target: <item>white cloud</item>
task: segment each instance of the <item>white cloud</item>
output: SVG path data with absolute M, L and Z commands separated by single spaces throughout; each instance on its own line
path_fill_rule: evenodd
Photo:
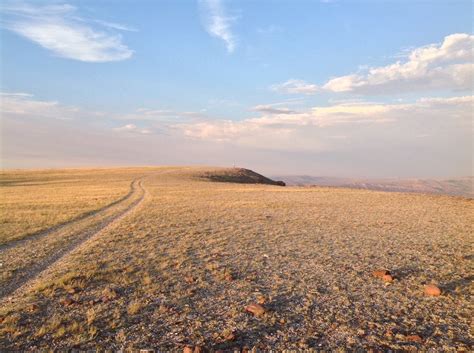
M 221 39 L 225 43 L 227 51 L 232 54 L 236 47 L 236 38 L 231 29 L 232 23 L 237 19 L 234 17 L 230 17 L 227 15 L 221 0 L 200 0 L 199 2 L 202 9 L 203 19 L 206 30 L 213 37 Z
M 302 80 L 295 79 L 291 79 L 283 83 L 271 86 L 272 90 L 277 92 L 293 94 L 304 94 L 309 95 L 314 94 L 320 90 L 317 85 L 308 83 Z
M 142 134 L 150 134 L 153 132 L 149 129 L 143 129 L 138 127 L 134 124 L 126 124 L 126 125 L 116 128 L 112 129 L 115 131 L 120 132 L 124 132 Z
M 132 30 L 126 26 L 97 20 L 88 21 L 76 15 L 77 9 L 70 5 L 56 5 L 36 6 L 25 4 L 1 6 L 0 10 L 4 15 L 3 26 L 8 29 L 51 51 L 57 56 L 87 62 L 104 62 L 125 60 L 133 56 L 133 51 L 123 44 L 121 35 L 112 30 Z M 92 22 L 100 25 L 104 28 L 100 30 L 93 27 Z
M 204 121 L 193 123 L 176 124 L 175 128 L 181 130 L 184 135 L 193 138 L 210 141 L 224 142 L 225 141 L 248 146 L 286 150 L 290 149 L 315 150 L 322 148 L 323 140 L 328 144 L 328 140 L 343 140 L 339 137 L 344 135 L 344 141 L 350 137 L 349 133 L 356 127 L 360 129 L 369 126 L 391 123 L 398 127 L 412 124 L 416 121 L 423 121 L 430 124 L 430 130 L 437 129 L 436 124 L 446 124 L 466 128 L 471 122 L 471 117 L 474 101 L 473 96 L 465 96 L 449 98 L 423 98 L 411 103 L 397 103 L 391 104 L 360 102 L 314 107 L 304 112 L 291 114 L 287 112 L 279 113 L 270 111 L 257 118 L 251 118 L 239 121 L 224 120 Z
M 413 49 L 407 54 L 404 61 L 398 61 L 393 64 L 385 66 L 368 68 L 365 73 L 356 73 L 332 78 L 320 87 L 300 80 L 290 80 L 282 84 L 274 85 L 272 89 L 282 92 L 296 94 L 314 94 L 319 91 L 336 92 L 334 93 L 346 92 L 365 95 L 391 94 L 418 91 L 448 90 L 459 91 L 473 90 L 474 67 L 473 58 L 474 35 L 459 33 L 446 36 L 441 44 L 433 44 Z

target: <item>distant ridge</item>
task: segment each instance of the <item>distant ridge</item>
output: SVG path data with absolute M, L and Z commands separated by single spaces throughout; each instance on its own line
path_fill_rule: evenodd
M 276 181 L 266 177 L 251 170 L 243 168 L 227 168 L 223 169 L 218 169 L 206 172 L 201 175 L 201 177 L 216 182 L 242 183 L 245 184 L 264 184 L 282 186 L 287 185 L 282 181 Z
M 474 198 L 473 183 L 474 185 L 474 177 L 468 177 L 445 179 L 441 180 L 435 179 L 364 179 L 348 178 L 326 177 L 321 177 L 302 175 L 295 175 L 293 176 L 279 176 L 278 178 L 284 180 L 288 185 L 299 186 L 324 186 L 341 187 L 372 190 L 398 192 L 412 192 L 434 194 L 440 194 L 456 196 L 461 196 L 470 198 Z

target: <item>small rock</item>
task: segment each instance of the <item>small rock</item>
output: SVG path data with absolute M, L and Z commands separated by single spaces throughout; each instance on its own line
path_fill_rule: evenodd
M 183 353 L 193 353 L 194 351 L 192 347 L 191 346 L 187 346 L 183 349 Z
M 227 271 L 224 275 L 224 279 L 227 281 L 229 281 L 229 282 L 234 280 L 234 277 L 232 273 L 228 272 Z
M 406 340 L 410 342 L 421 343 L 423 342 L 423 339 L 418 335 L 408 335 L 410 336 L 406 336 Z
M 229 331 L 224 333 L 223 337 L 225 341 L 234 341 L 236 338 L 235 333 L 233 331 L 229 330 Z
M 40 307 L 36 304 L 31 304 L 28 309 L 29 312 L 36 312 L 39 308 Z
M 200 346 L 196 346 L 194 349 L 194 353 L 203 353 L 204 351 L 202 347 Z
M 385 282 L 389 283 L 393 282 L 393 278 L 392 275 L 388 274 L 387 274 L 383 276 L 382 279 Z
M 265 309 L 261 305 L 256 303 L 252 303 L 245 307 L 245 309 L 248 313 L 249 312 L 258 317 L 259 316 L 263 315 L 265 313 Z
M 75 294 L 81 292 L 81 288 L 77 287 L 71 287 L 67 289 L 67 293 L 71 294 Z
M 372 273 L 373 276 L 378 278 L 382 278 L 387 275 L 388 275 L 392 276 L 391 275 L 390 271 L 386 270 L 377 270 Z
M 430 285 L 426 285 L 424 289 L 425 294 L 429 296 L 437 296 L 441 295 L 441 291 L 440 288 L 433 284 L 428 284 Z
M 60 301 L 60 304 L 67 307 L 73 305 L 75 302 L 72 298 L 68 297 L 65 298 Z
M 265 296 L 261 295 L 260 294 L 257 298 L 257 303 L 259 304 L 263 304 L 267 301 L 266 300 Z

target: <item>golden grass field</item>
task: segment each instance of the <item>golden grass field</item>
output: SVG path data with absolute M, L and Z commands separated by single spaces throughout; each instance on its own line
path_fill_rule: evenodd
M 221 182 L 216 181 L 246 181 L 246 170 L 188 167 L 16 172 L 1 173 L 2 206 L 1 271 L 0 350 L 67 349 L 149 349 L 190 351 L 194 348 L 225 351 L 303 349 L 373 349 L 470 351 L 473 343 L 471 326 L 472 306 L 471 296 L 474 205 L 472 200 L 458 197 L 395 193 L 335 188 L 312 188 Z M 373 276 L 373 270 L 388 269 L 395 280 L 387 282 Z M 433 297 L 424 294 L 424 285 L 432 283 L 441 288 L 441 295 Z M 259 304 L 253 314 L 244 309 L 251 304 Z
M 74 218 L 99 209 L 126 195 L 129 190 L 130 182 L 134 175 L 139 176 L 144 170 L 125 169 L 112 170 L 91 169 L 86 171 L 82 170 L 48 170 L 0 172 L 0 196 L 2 200 L 0 207 L 0 223 L 2 230 L 0 237 L 0 244 L 32 234 L 48 228 L 54 225 L 69 221 Z

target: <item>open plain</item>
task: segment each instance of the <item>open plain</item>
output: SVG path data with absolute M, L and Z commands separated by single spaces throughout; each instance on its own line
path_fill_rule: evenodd
M 474 228 L 474 204 L 472 199 L 450 196 L 392 193 L 364 190 L 319 187 L 309 188 L 272 185 L 249 170 L 195 167 L 157 167 L 91 170 L 5 171 L 1 174 L 0 299 L 0 349 L 5 350 L 65 349 L 152 349 L 189 351 L 198 347 L 211 350 L 281 349 L 434 349 L 452 351 L 472 351 L 472 236 Z M 441 295 L 427 295 L 425 285 L 433 284 L 441 290 Z M 383 278 L 372 275 L 376 270 L 387 270 Z

